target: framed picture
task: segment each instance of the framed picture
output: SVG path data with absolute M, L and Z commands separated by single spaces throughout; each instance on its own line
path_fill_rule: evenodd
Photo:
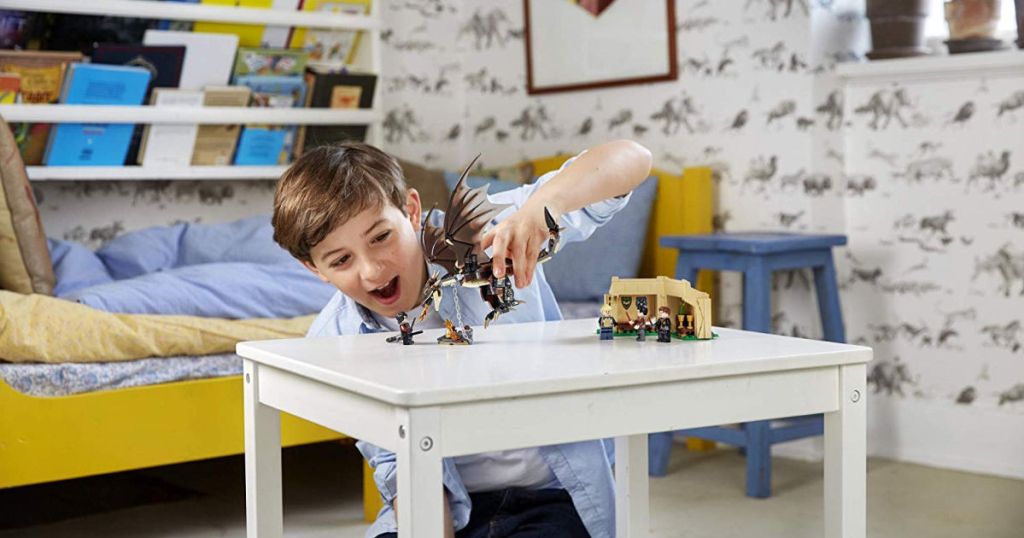
M 674 0 L 523 0 L 527 70 L 527 94 L 540 94 L 673 80 L 677 78 Z

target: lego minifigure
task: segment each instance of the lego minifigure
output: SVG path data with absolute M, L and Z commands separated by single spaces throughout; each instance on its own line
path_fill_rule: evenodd
M 423 332 L 422 330 L 413 332 L 413 324 L 406 321 L 407 317 L 406 313 L 401 312 L 396 315 L 396 319 L 399 325 L 400 334 L 386 338 L 386 341 L 390 343 L 401 341 L 403 345 L 410 345 L 414 344 L 413 337 L 414 336 Z
M 615 321 L 611 314 L 612 310 L 610 305 L 605 304 L 601 308 L 601 316 L 599 317 L 598 324 L 600 332 L 600 340 L 613 340 L 613 332 Z
M 670 309 L 667 307 L 660 307 L 659 309 L 658 318 L 655 324 L 655 328 L 658 336 L 657 339 L 658 342 L 671 342 L 671 330 Z
M 633 323 L 633 326 L 636 332 L 636 341 L 646 341 L 646 333 L 650 325 L 649 320 L 648 322 L 646 308 L 638 309 L 638 315 L 636 319 Z

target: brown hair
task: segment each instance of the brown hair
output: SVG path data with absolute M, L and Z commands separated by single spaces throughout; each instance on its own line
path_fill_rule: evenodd
M 278 182 L 274 200 L 272 223 L 274 230 L 274 240 L 300 261 L 312 262 L 310 250 L 319 243 L 333 230 L 367 208 L 381 208 L 390 203 L 404 212 L 407 188 L 401 168 L 395 158 L 370 145 L 358 142 L 344 142 L 338 144 L 318 147 L 305 153 L 286 170 Z

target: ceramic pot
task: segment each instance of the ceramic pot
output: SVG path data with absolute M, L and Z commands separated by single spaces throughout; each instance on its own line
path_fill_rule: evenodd
M 950 53 L 977 52 L 1003 49 L 1003 41 L 996 38 L 996 32 L 1000 18 L 1001 0 L 949 0 L 944 4 L 945 18 L 948 24 L 950 38 L 946 43 L 949 48 Z
M 869 59 L 880 59 L 919 56 L 932 53 L 925 45 L 925 21 L 929 12 L 929 0 L 867 0 L 866 14 L 870 22 L 872 41 L 872 50 L 866 54 Z

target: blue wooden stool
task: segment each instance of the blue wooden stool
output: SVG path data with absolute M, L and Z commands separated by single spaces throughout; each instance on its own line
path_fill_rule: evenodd
M 813 267 L 819 309 L 825 340 L 844 343 L 845 338 L 836 277 L 831 248 L 847 244 L 847 238 L 842 235 L 821 235 L 778 233 L 719 233 L 721 234 L 661 237 L 661 245 L 679 249 L 675 278 L 696 282 L 698 269 L 742 271 L 743 275 L 743 329 L 771 333 L 771 279 L 773 271 Z M 743 448 L 746 452 L 747 472 L 746 492 L 749 497 L 766 498 L 771 495 L 771 444 L 823 434 L 823 421 L 821 415 L 787 418 L 786 425 L 772 428 L 771 421 L 744 422 L 739 430 L 717 426 L 683 430 L 684 435 L 717 441 Z M 666 475 L 673 431 L 650 435 L 649 448 L 650 474 L 656 476 Z

